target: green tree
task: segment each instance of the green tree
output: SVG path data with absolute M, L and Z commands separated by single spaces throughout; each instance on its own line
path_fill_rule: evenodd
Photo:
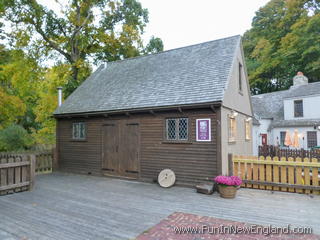
M 8 151 L 25 150 L 29 148 L 33 145 L 33 141 L 31 137 L 27 131 L 21 126 L 19 125 L 13 124 L 4 129 L 0 130 L 0 151 Z
M 145 26 L 148 21 L 148 10 L 143 8 L 137 0 L 70 0 L 65 2 L 57 0 L 55 2 L 61 6 L 60 12 L 55 12 L 40 4 L 35 0 L 4 0 L 0 5 L 2 18 L 12 24 L 12 30 L 7 33 L 12 45 L 18 45 L 34 55 L 54 59 L 59 59 L 55 62 L 63 61 L 70 65 L 70 77 L 65 87 L 67 96 L 90 74 L 89 58 L 95 62 L 102 61 L 111 61 L 126 58 L 133 57 L 145 52 L 141 38 Z M 163 49 L 157 43 L 155 52 Z M 148 52 L 154 52 L 150 48 L 154 43 L 154 39 L 149 46 Z M 158 43 L 162 40 L 157 39 Z
M 150 54 L 159 52 L 163 51 L 163 47 L 164 48 L 162 40 L 159 38 L 152 36 L 149 43 L 147 45 L 145 49 L 145 54 Z
M 39 128 L 34 130 L 32 135 L 37 145 L 46 146 L 53 145 L 55 142 L 55 130 L 56 122 L 54 118 L 52 118 L 52 114 L 57 107 L 57 87 L 65 85 L 68 80 L 69 72 L 68 73 L 69 68 L 68 64 L 62 64 L 49 68 L 43 78 L 42 82 L 38 85 L 38 93 L 39 97 L 36 105 L 34 109 L 34 112 L 36 116 L 35 121 L 39 126 Z
M 26 55 L 22 50 L 8 50 L 4 48 L 0 48 L 0 129 L 14 123 L 22 124 L 29 132 L 33 128 L 37 127 L 34 120 L 35 116 L 33 112 L 33 108 L 36 104 L 38 97 L 37 86 L 41 80 L 41 76 L 43 73 L 43 69 L 39 67 L 35 59 Z
M 319 25 L 320 11 L 320 1 L 316 0 L 271 0 L 268 4 L 257 11 L 252 23 L 252 28 L 244 34 L 243 41 L 251 88 L 253 93 L 260 93 L 269 92 L 286 89 L 292 84 L 292 77 L 299 71 L 305 72 L 310 81 L 314 81 L 319 80 L 320 72 L 320 43 Z

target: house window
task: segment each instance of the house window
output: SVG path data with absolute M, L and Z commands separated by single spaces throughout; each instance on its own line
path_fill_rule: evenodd
M 231 117 L 230 115 L 229 120 L 229 130 L 228 128 L 229 135 L 228 133 L 229 137 L 229 142 L 234 142 L 236 139 L 236 121 L 235 117 Z
M 317 146 L 317 132 L 315 131 L 308 131 L 307 134 L 307 147 L 310 148 Z
M 78 123 L 73 123 L 72 128 L 73 126 L 72 133 L 72 138 L 75 140 L 84 140 L 86 137 L 86 126 L 84 122 L 76 122 Z
M 184 140 L 182 141 L 188 140 L 188 118 L 169 118 L 171 119 L 166 119 L 166 139 L 169 140 Z
M 280 134 L 280 145 L 281 147 L 285 147 L 285 143 L 284 145 L 285 141 L 286 133 L 285 131 L 281 131 Z
M 242 69 L 243 67 L 241 63 L 239 63 L 239 79 L 238 77 L 239 85 L 239 91 L 242 92 Z
M 294 117 L 303 117 L 303 100 L 295 100 L 294 103 Z
M 245 138 L 246 140 L 250 140 L 251 138 L 251 128 L 250 121 L 245 120 Z

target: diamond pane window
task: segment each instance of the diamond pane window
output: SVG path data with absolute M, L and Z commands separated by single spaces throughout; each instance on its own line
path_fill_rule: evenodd
M 166 136 L 167 140 L 188 140 L 188 118 L 173 118 L 171 119 L 167 119 L 166 122 Z
M 167 127 L 166 126 L 167 132 L 167 139 L 170 140 L 176 140 L 177 137 L 176 132 L 176 120 L 174 119 L 167 119 L 166 123 Z
M 73 126 L 72 133 L 72 138 L 76 140 L 84 140 L 86 137 L 86 127 L 84 122 L 76 122 L 78 123 L 73 123 L 72 128 Z
M 179 121 L 179 139 L 182 140 L 187 140 L 188 138 L 188 119 L 186 118 L 180 118 Z

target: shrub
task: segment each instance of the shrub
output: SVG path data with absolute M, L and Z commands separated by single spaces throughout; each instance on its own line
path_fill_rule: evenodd
M 19 125 L 13 124 L 8 127 L 0 131 L 0 151 L 11 151 L 24 150 L 28 149 L 33 145 L 33 141 L 31 137 L 27 131 L 21 126 Z

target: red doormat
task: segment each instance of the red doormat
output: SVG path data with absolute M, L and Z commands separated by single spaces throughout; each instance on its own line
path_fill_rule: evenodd
M 310 234 L 311 229 L 294 228 L 293 226 L 287 226 L 283 228 L 272 226 L 266 226 L 256 225 L 240 222 L 225 220 L 211 217 L 207 217 L 184 213 L 174 213 L 167 218 L 163 220 L 158 224 L 137 237 L 137 240 L 186 240 L 219 239 L 226 239 L 231 240 L 235 239 L 239 240 L 241 239 L 245 240 L 262 239 L 275 239 L 279 240 L 286 239 L 302 239 L 313 240 L 320 239 L 319 235 Z M 304 234 L 300 233 L 304 231 Z

